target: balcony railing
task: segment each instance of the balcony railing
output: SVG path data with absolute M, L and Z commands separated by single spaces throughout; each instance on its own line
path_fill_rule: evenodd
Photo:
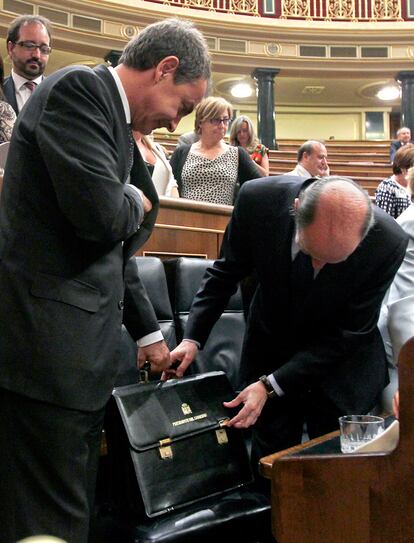
M 267 0 L 149 0 L 158 3 L 186 8 L 191 8 L 217 12 L 255 16 L 279 17 L 285 19 L 323 20 L 328 21 L 366 21 L 370 22 L 381 21 L 399 21 L 405 18 L 402 9 L 402 0 Z M 273 5 L 273 10 L 269 9 L 269 5 Z M 267 3 L 266 10 L 263 5 Z
M 161 3 L 168 5 L 207 10 L 217 12 L 225 12 L 233 14 L 256 15 L 256 16 L 260 15 L 258 7 L 258 0 L 161 0 Z
M 402 20 L 401 0 L 281 0 L 281 18 L 287 18 L 313 20 L 324 20 L 328 21 L 332 20 L 357 21 L 380 21 L 389 20 L 391 21 Z

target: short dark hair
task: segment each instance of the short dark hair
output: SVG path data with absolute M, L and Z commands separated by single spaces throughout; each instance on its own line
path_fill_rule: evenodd
M 175 55 L 179 60 L 179 64 L 174 76 L 175 84 L 203 79 L 208 80 L 211 74 L 210 61 L 207 44 L 200 31 L 190 22 L 178 19 L 168 19 L 150 25 L 145 28 L 126 45 L 119 62 L 129 67 L 143 71 L 155 67 L 164 58 Z
M 15 43 L 19 40 L 20 29 L 23 25 L 30 24 L 40 24 L 45 27 L 49 37 L 50 45 L 52 40 L 51 33 L 51 25 L 50 21 L 46 18 L 42 16 L 38 15 L 22 15 L 13 20 L 9 26 L 6 39 L 6 43 Z
M 317 206 L 327 185 L 340 181 L 348 183 L 353 186 L 358 190 L 365 200 L 367 205 L 367 213 L 362 227 L 361 236 L 361 240 L 365 237 L 374 223 L 374 215 L 370 199 L 368 193 L 357 183 L 350 178 L 339 176 L 328 176 L 321 179 L 317 179 L 300 192 L 299 196 L 300 206 L 294 212 L 296 228 L 300 230 L 312 224 L 315 217 Z

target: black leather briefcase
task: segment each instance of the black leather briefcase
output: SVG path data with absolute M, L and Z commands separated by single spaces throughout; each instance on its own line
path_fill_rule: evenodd
M 223 402 L 234 398 L 234 393 L 224 372 L 211 372 L 179 379 L 135 384 L 115 388 L 113 392 L 128 438 L 130 453 L 141 495 L 146 514 L 151 517 L 165 513 L 200 500 L 244 485 L 252 481 L 250 464 L 242 432 L 232 428 L 226 428 L 226 421 L 236 413 L 224 407 Z

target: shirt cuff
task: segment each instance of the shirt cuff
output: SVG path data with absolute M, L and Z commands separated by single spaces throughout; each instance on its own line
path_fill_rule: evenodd
M 164 339 L 164 338 L 161 331 L 159 330 L 148 334 L 137 340 L 137 345 L 140 347 L 144 347 L 157 342 L 165 340 Z
M 268 377 L 268 379 L 275 391 L 278 396 L 284 396 L 284 393 L 280 386 L 278 384 L 276 380 L 273 375 L 274 374 L 270 374 Z
M 196 345 L 199 348 L 197 349 L 201 349 L 201 344 L 197 341 L 192 339 L 184 338 L 183 337 L 183 341 L 187 341 L 192 343 Z

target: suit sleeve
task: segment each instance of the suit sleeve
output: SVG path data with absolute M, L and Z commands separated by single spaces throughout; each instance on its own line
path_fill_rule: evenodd
M 393 162 L 397 149 L 397 142 L 391 142 L 390 147 L 390 161 Z
M 179 195 L 182 196 L 182 170 L 190 149 L 191 145 L 187 144 L 182 144 L 174 150 L 170 160 L 170 163 L 174 177 L 177 182 L 178 187 Z
M 244 182 L 252 179 L 256 179 L 262 177 L 254 162 L 249 155 L 246 150 L 241 147 L 238 147 L 239 153 L 238 181 L 241 186 Z
M 113 117 L 112 100 L 107 89 L 92 72 L 78 70 L 62 77 L 43 98 L 44 102 L 35 130 L 35 136 L 55 191 L 58 206 L 67 219 L 72 224 L 80 238 L 103 243 L 112 243 L 124 240 L 136 232 L 143 217 L 143 206 L 139 195 L 134 193 L 131 188 L 121 182 L 119 166 L 122 160 L 119 155 L 119 144 L 114 135 L 116 125 L 122 121 Z M 24 136 L 24 127 L 20 127 Z
M 127 263 L 125 270 L 125 284 L 124 307 L 124 324 L 130 334 L 135 341 L 149 334 L 160 330 L 156 314 L 147 294 L 146 290 L 140 279 L 137 265 L 134 258 L 130 258 Z

